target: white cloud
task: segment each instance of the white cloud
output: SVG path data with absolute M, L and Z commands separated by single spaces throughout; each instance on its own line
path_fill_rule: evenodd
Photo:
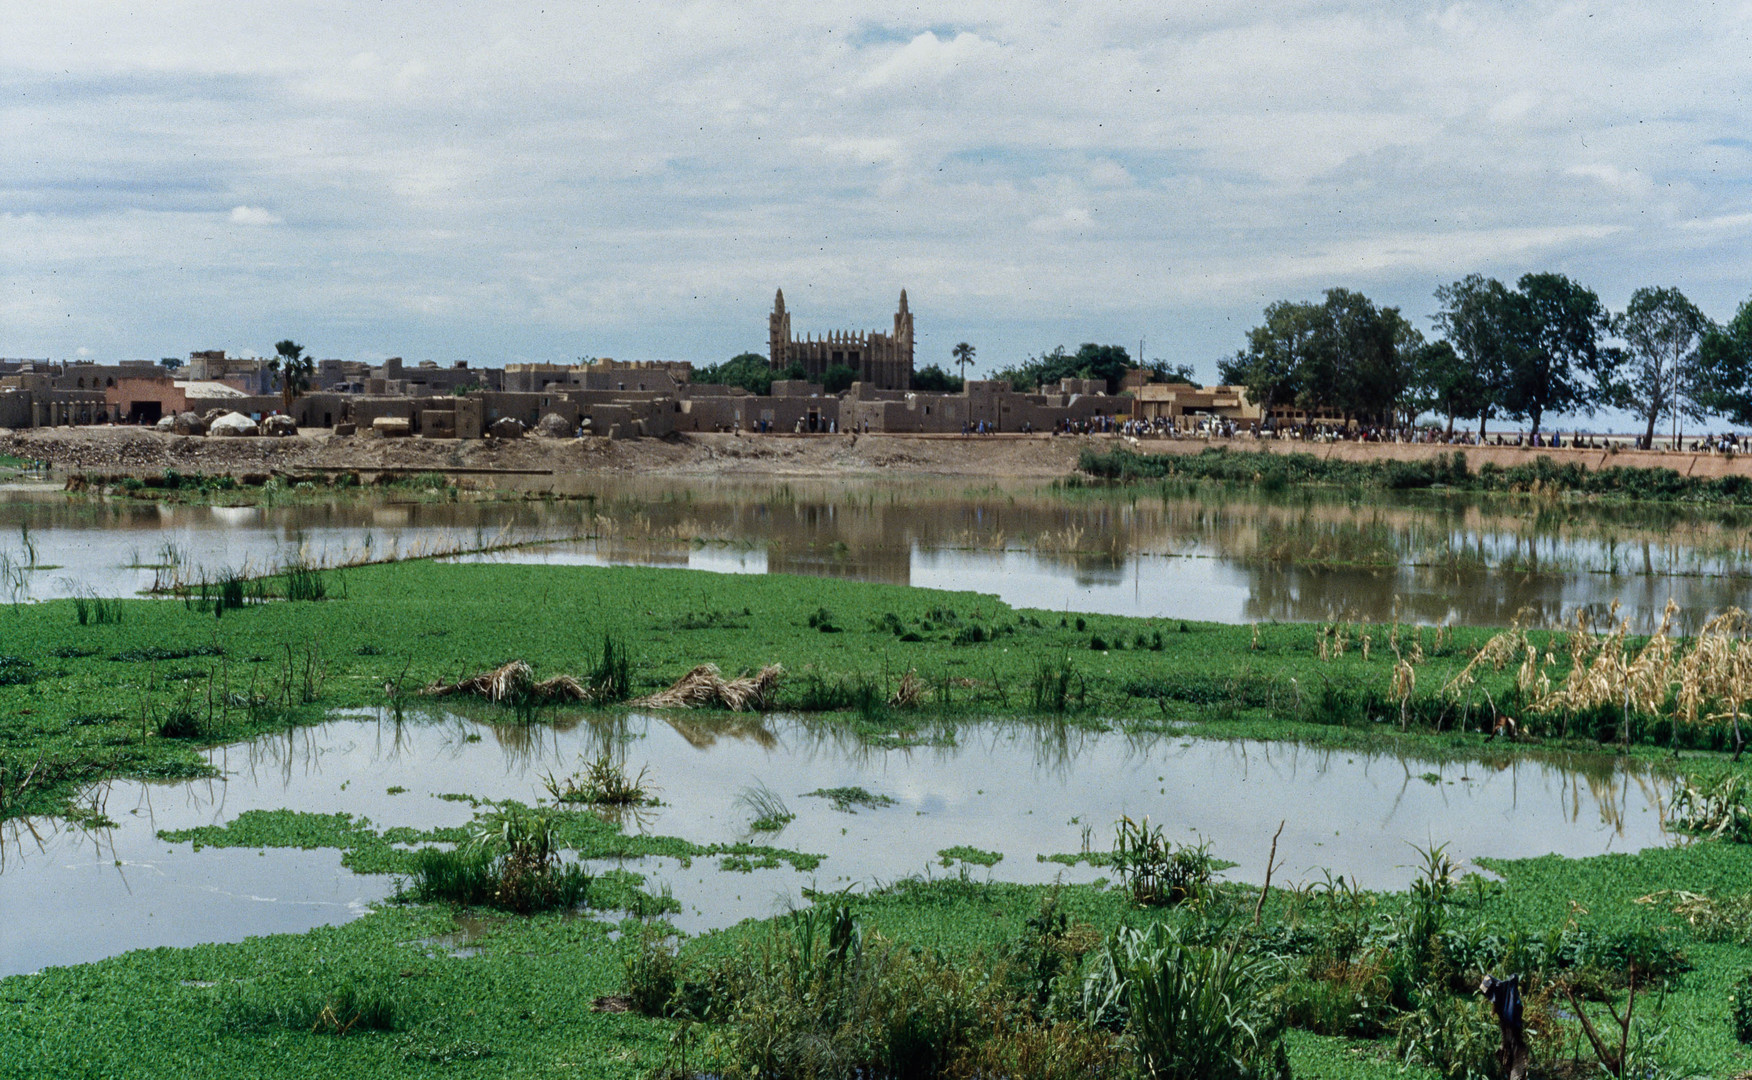
M 1475 270 L 1504 277 L 1561 268 L 1617 304 L 1648 281 L 1674 282 L 1720 318 L 1752 291 L 1742 252 L 1752 210 L 1752 165 L 1742 88 L 1752 84 L 1752 14 L 1631 0 L 1592 12 L 1558 0 L 1425 6 L 1349 0 L 1068 6 L 1046 0 L 974 1 L 924 21 L 916 5 L 880 0 L 856 8 L 762 0 L 731 6 L 668 1 L 587 8 L 512 0 L 355 12 L 341 25 L 315 0 L 242 9 L 216 0 L 179 0 L 144 11 L 113 3 L 33 6 L 0 34 L 0 138 L 32 152 L 0 162 L 0 355 L 176 355 L 216 340 L 265 349 L 288 332 L 322 350 L 500 362 L 508 355 L 720 358 L 764 344 L 764 311 L 778 285 L 810 327 L 880 326 L 904 284 L 929 357 L 968 336 L 992 362 L 1064 342 L 1146 335 L 1167 355 L 1199 363 L 1232 350 L 1266 301 L 1341 283 L 1422 314 L 1436 285 Z
M 265 209 L 242 205 L 233 208 L 227 218 L 233 225 L 254 226 L 270 226 L 283 224 L 283 218 Z

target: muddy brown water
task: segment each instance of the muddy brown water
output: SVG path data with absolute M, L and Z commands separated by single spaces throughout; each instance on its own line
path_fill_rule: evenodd
M 1662 507 L 1608 508 L 1379 492 L 1240 492 L 1210 488 L 1144 488 L 1125 493 L 1054 492 L 1038 485 L 976 489 L 941 483 L 589 481 L 542 479 L 578 488 L 568 500 L 395 502 L 372 499 L 261 507 L 198 507 L 73 500 L 58 492 L 0 492 L 0 570 L 27 565 L 26 536 L 47 568 L 0 575 L 0 600 L 65 596 L 83 590 L 126 596 L 173 577 L 216 577 L 228 569 L 266 570 L 298 550 L 315 562 L 463 551 L 496 541 L 577 538 L 483 557 L 560 564 L 636 563 L 730 572 L 807 574 L 994 593 L 1018 607 L 1230 622 L 1402 619 L 1427 624 L 1506 625 L 1519 614 L 1534 625 L 1563 626 L 1581 606 L 1600 614 L 1617 599 L 1637 630 L 1653 630 L 1669 598 L 1681 605 L 1683 630 L 1716 611 L 1752 601 L 1752 531 L 1741 517 L 1689 514 Z
M 379 827 L 458 825 L 471 819 L 469 804 L 438 798 L 446 792 L 533 802 L 543 794 L 543 774 L 565 775 L 606 748 L 651 776 L 662 804 L 643 811 L 627 827 L 704 843 L 750 839 L 826 857 L 817 869 L 724 870 L 716 857 L 628 862 L 684 905 L 676 924 L 691 933 L 802 905 L 805 888 L 863 888 L 911 875 L 954 875 L 937 853 L 958 844 L 1003 854 L 996 866 L 964 868 L 976 878 L 1025 882 L 1092 881 L 1104 871 L 1037 860 L 1039 855 L 1110 849 L 1116 819 L 1146 817 L 1180 842 L 1208 841 L 1233 880 L 1258 881 L 1272 834 L 1283 821 L 1278 882 L 1317 879 L 1327 870 L 1374 888 L 1404 888 L 1422 845 L 1445 842 L 1459 859 L 1629 851 L 1670 842 L 1662 821 L 1670 785 L 1662 776 L 1605 759 L 1513 757 L 1494 762 L 1445 763 L 1266 743 L 1090 732 L 1055 725 L 969 724 L 949 744 L 898 749 L 873 748 L 840 728 L 780 716 L 731 723 L 646 715 L 499 727 L 442 713 L 400 722 L 363 713 L 209 752 L 222 778 L 178 783 L 117 782 L 92 792 L 117 826 L 88 832 L 46 818 L 6 823 L 0 869 L 0 976 L 95 959 L 140 947 L 222 941 L 349 921 L 392 893 L 390 877 L 352 875 L 334 850 L 202 848 L 159 840 L 159 831 L 229 822 L 249 808 L 360 814 Z M 759 783 L 776 793 L 797 817 L 777 834 L 751 834 L 743 793 Z M 858 786 L 893 803 L 844 813 L 809 791 Z

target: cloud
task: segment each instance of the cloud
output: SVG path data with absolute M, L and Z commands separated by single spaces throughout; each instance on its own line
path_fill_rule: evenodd
M 265 209 L 242 205 L 234 207 L 229 213 L 228 219 L 233 225 L 254 226 L 269 226 L 280 225 L 284 223 L 281 217 Z
M 418 11 L 362 9 L 340 27 L 316 0 L 278 2 L 244 16 L 217 0 L 182 0 L 136 14 L 112 5 L 36 5 L 0 34 L 0 134 L 28 152 L 0 158 L 1 355 L 171 356 L 210 345 L 263 350 L 290 333 L 328 355 L 398 355 L 484 362 L 597 354 L 713 360 L 765 344 L 765 310 L 778 286 L 811 328 L 881 326 L 903 284 L 918 319 L 921 356 L 936 360 L 965 337 L 992 363 L 1064 342 L 1149 336 L 1153 352 L 1202 365 L 1233 350 L 1268 301 L 1342 283 L 1414 314 L 1432 310 L 1432 288 L 1474 270 L 1510 279 L 1530 269 L 1562 269 L 1620 306 L 1637 285 L 1671 281 L 1720 318 L 1752 292 L 1742 255 L 1752 201 L 1743 88 L 1752 84 L 1752 14 L 1631 0 L 1594 13 L 1556 0 L 1432 7 L 1344 0 L 1070 6 L 1038 0 L 958 6 L 951 24 L 922 21 L 917 5 L 875 0 L 857 9 L 768 0 L 723 7 L 671 1 L 583 8 L 521 0 L 465 0 Z

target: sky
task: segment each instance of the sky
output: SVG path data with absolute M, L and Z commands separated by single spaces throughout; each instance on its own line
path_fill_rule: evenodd
M 1352 287 L 1429 329 L 1435 287 L 1476 271 L 1510 281 L 1529 270 L 1566 272 L 1618 311 L 1638 286 L 1674 286 L 1722 321 L 1752 294 L 1752 3 L 1103 2 L 901 3 L 526 3 L 105 2 L 0 0 L 0 356 L 113 360 L 183 356 L 198 348 L 263 353 L 289 335 L 320 357 L 500 363 L 602 356 L 711 362 L 766 348 L 766 313 L 783 287 L 796 332 L 888 328 L 902 287 L 916 318 L 919 367 L 970 341 L 982 372 L 1084 340 L 1118 344 L 1211 377 L 1270 302 Z

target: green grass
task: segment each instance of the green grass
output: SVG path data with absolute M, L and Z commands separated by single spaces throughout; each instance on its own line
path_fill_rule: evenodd
M 778 706 L 838 708 L 830 718 L 883 745 L 953 740 L 958 725 L 1014 716 L 1066 728 L 1165 729 L 1407 750 L 1440 759 L 1597 749 L 1590 730 L 1538 746 L 1483 746 L 1433 694 L 1490 632 L 1425 633 L 1411 733 L 1399 734 L 1386 627 L 1346 627 L 1353 647 L 1323 661 L 1335 635 L 1313 625 L 1238 627 L 1014 610 L 988 596 L 778 576 L 711 576 L 675 570 L 412 563 L 348 571 L 346 592 L 316 602 L 249 604 L 218 620 L 174 602 L 123 600 L 121 621 L 80 624 L 70 600 L 7 609 L 0 685 L 0 813 L 77 812 L 67 800 L 80 784 L 108 775 L 184 778 L 206 770 L 198 748 L 321 718 L 330 707 L 408 705 L 408 689 L 526 659 L 540 676 L 589 673 L 604 663 L 604 634 L 626 645 L 612 658 L 636 697 L 710 661 L 729 674 L 777 661 L 789 671 Z M 486 912 L 479 956 L 461 960 L 421 943 L 459 929 L 448 905 L 393 905 L 344 927 L 189 949 L 158 949 L 0 982 L 0 1076 L 382 1076 L 632 1077 L 674 1061 L 676 1022 L 591 1010 L 595 997 L 620 993 L 641 931 L 582 918 Z M 1504 884 L 1465 886 L 1442 898 L 1438 961 L 1406 948 L 1378 976 L 1390 990 L 1369 1039 L 1293 1028 L 1284 1043 L 1296 1076 L 1380 1077 L 1399 1067 L 1389 1026 L 1417 1014 L 1425 1034 L 1466 1019 L 1456 1008 L 1481 963 L 1500 974 L 1522 961 L 1586 975 L 1591 991 L 1623 1001 L 1622 970 L 1632 960 L 1661 973 L 1678 1062 L 1696 1075 L 1727 1076 L 1752 1067 L 1752 1052 L 1733 1036 L 1729 1005 L 1752 948 L 1705 937 L 1648 895 L 1675 888 L 1722 898 L 1744 895 L 1752 878 L 1752 846 L 1716 841 L 1631 855 L 1486 863 Z M 1336 949 L 1381 950 L 1424 918 L 1413 895 L 1277 889 L 1251 930 L 1256 889 L 1214 884 L 1192 904 L 1139 910 L 1122 888 L 1065 887 L 1058 908 L 1091 941 L 1126 923 L 1226 921 L 1280 961 L 1309 1026 L 1342 1031 L 1345 987 L 1313 972 Z M 1010 971 L 1044 891 L 957 877 L 848 898 L 867 928 L 929 960 L 999 956 Z M 205 846 L 335 848 L 354 872 L 412 875 L 419 846 L 460 844 L 518 806 L 473 800 L 476 821 L 462 829 L 383 829 L 353 816 L 252 810 L 223 825 L 164 834 L 165 842 Z M 755 844 L 698 844 L 679 837 L 633 836 L 585 810 L 553 809 L 554 846 L 582 859 L 715 856 L 722 871 L 743 872 L 782 861 L 809 871 L 813 856 Z M 612 870 L 589 881 L 589 906 L 657 914 L 674 903 L 640 893 L 637 876 Z M 677 963 L 707 964 L 774 930 L 770 919 L 687 942 Z M 909 669 L 932 691 L 914 708 L 890 707 L 890 696 Z M 1440 1007 L 1421 1008 L 1408 996 L 1411 977 L 1444 979 Z M 1632 754 L 1669 756 L 1668 733 L 1642 723 Z M 738 621 L 684 630 L 702 610 L 739 610 Z M 1736 771 L 1699 750 L 1687 750 L 1680 768 Z M 997 853 L 946 847 L 943 856 L 990 866 Z M 1036 712 L 1036 680 L 1051 665 L 1047 715 Z M 1498 701 L 1513 697 L 1507 671 L 1485 675 Z M 171 716 L 193 718 L 192 733 L 165 734 Z M 502 722 L 521 718 L 497 706 L 474 705 Z M 1355 643 L 1366 632 L 1376 644 L 1367 661 Z M 820 631 L 823 608 L 839 632 Z
M 1405 748 L 1428 757 L 1523 754 L 1523 748 L 1478 745 L 1485 696 L 1475 694 L 1469 711 L 1438 692 L 1491 631 L 1461 628 L 1444 635 L 1401 627 L 1401 644 L 1419 641 L 1428 658 L 1419 668 L 1409 736 L 1398 734 L 1399 706 L 1390 696 L 1389 626 L 1268 624 L 1252 627 L 1017 610 L 990 596 L 778 575 L 744 576 L 630 567 L 582 568 L 413 562 L 348 570 L 346 592 L 317 602 L 252 604 L 219 619 L 174 602 L 118 600 L 119 621 L 79 623 L 76 601 L 51 601 L 7 610 L 5 651 L 23 677 L 0 680 L 0 817 L 64 810 L 75 785 L 96 775 L 178 778 L 205 772 L 199 748 L 319 719 L 332 707 L 408 707 L 412 689 L 526 659 L 541 679 L 564 673 L 588 678 L 605 666 L 630 697 L 665 686 L 698 664 L 715 663 L 729 675 L 778 661 L 788 672 L 777 693 L 780 710 L 837 712 L 839 721 L 885 746 L 945 741 L 964 720 L 1046 715 L 1067 726 L 1163 729 L 1190 725 L 1205 735 L 1300 739 L 1319 744 Z M 1653 757 L 1670 748 L 1713 750 L 1728 745 L 1725 725 L 1674 732 L 1659 721 L 1635 717 L 1636 751 Z M 1617 736 L 1617 724 L 1584 720 L 1539 745 L 1543 752 L 1596 748 Z M 699 607 L 703 587 L 719 606 L 750 612 L 745 626 L 678 630 Z M 1511 670 L 1486 673 L 1481 685 L 1505 711 L 1518 707 Z M 841 612 L 883 612 L 884 618 L 842 619 L 839 633 L 823 634 L 809 621 L 826 604 Z M 909 669 L 928 690 L 912 708 L 888 704 Z M 1336 631 L 1352 642 L 1343 656 L 1320 659 Z M 89 701 L 105 701 L 115 712 L 94 719 Z M 497 721 L 512 715 L 497 706 L 452 706 L 489 711 Z M 1375 642 L 1367 660 L 1359 645 L 1365 634 Z M 969 644 L 967 627 L 981 626 L 981 641 Z

